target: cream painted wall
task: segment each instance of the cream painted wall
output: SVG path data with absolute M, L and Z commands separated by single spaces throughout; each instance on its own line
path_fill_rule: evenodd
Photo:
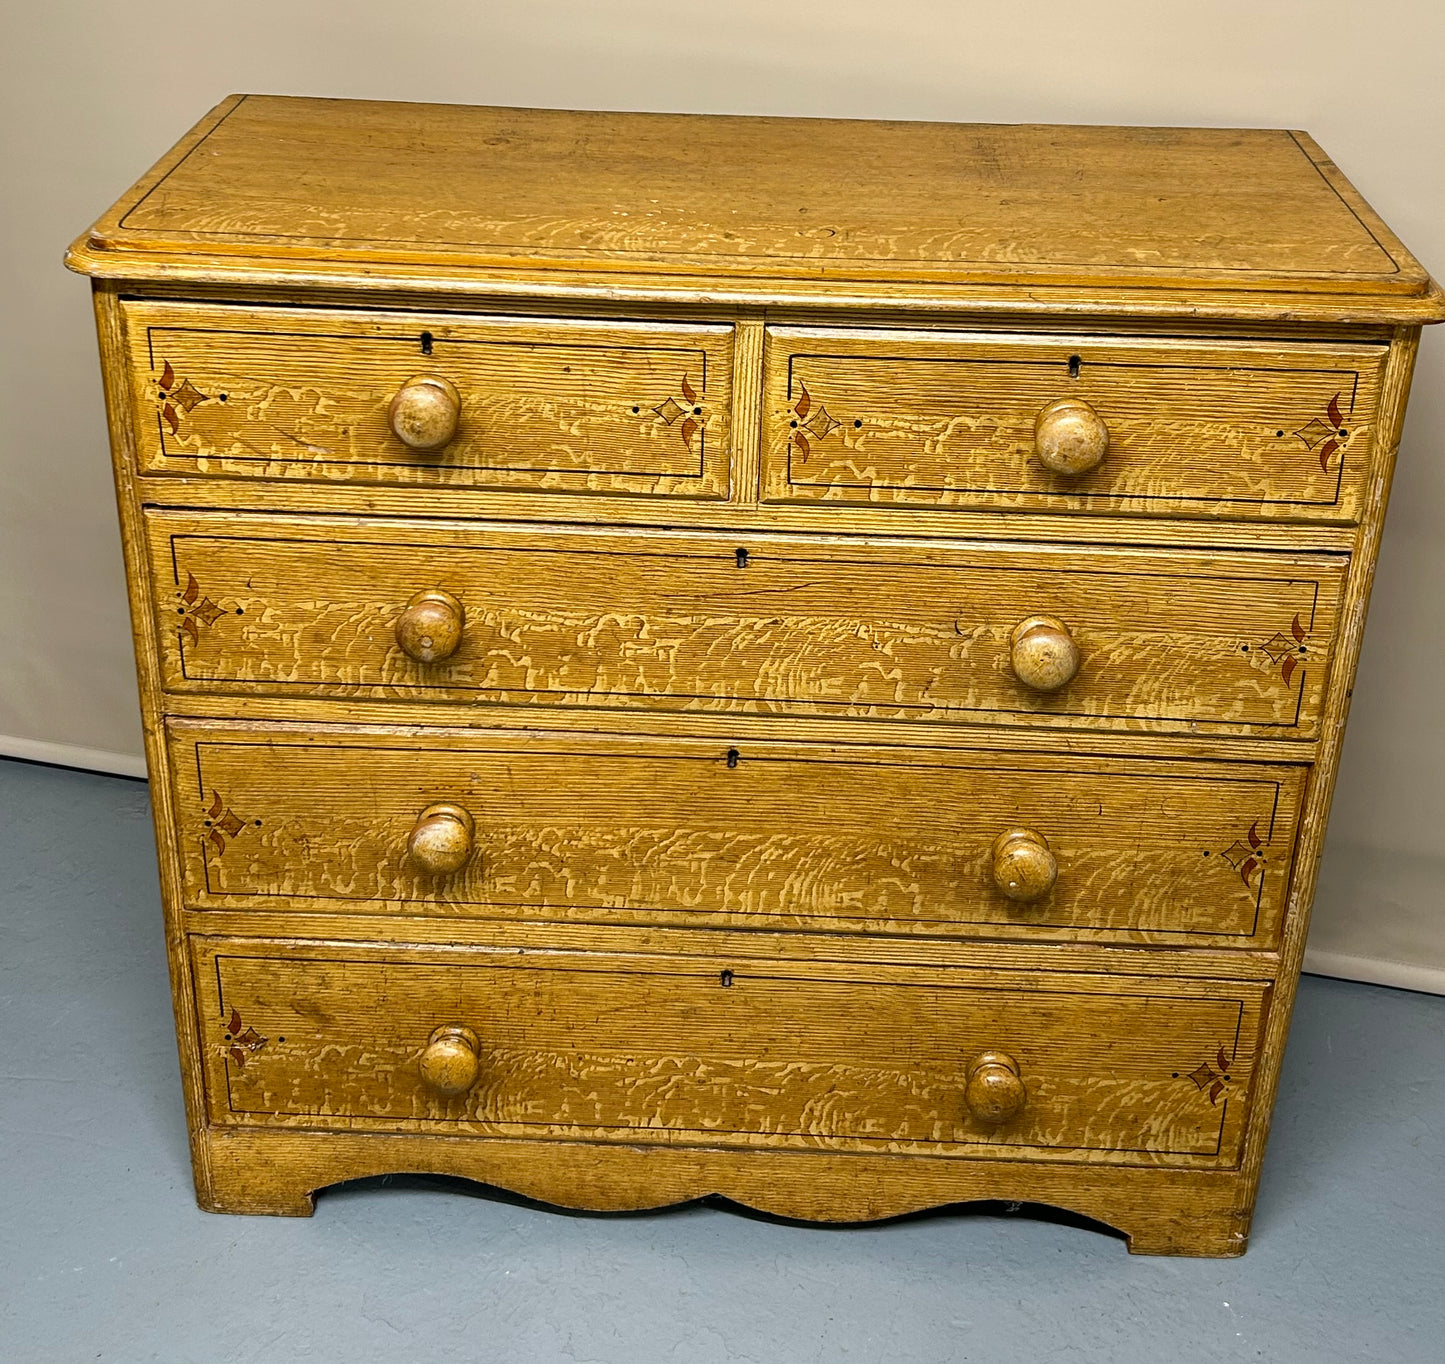
M 1272 0 L 1091 0 L 1090 4 L 1013 0 L 735 0 L 724 4 L 673 0 L 439 0 L 409 5 L 390 0 L 194 0 L 148 5 L 100 0 L 5 1 L 1 73 L 4 303 L 0 334 L 5 419 L 0 427 L 0 742 L 0 752 L 137 770 L 140 735 L 86 284 L 60 268 L 61 249 L 205 110 L 230 91 L 552 106 L 990 121 L 1282 126 L 1309 129 L 1426 265 L 1445 275 L 1445 6 L 1438 0 L 1276 2 Z M 1311 952 L 1320 968 L 1445 989 L 1445 706 L 1445 327 L 1423 343 L 1326 856 Z

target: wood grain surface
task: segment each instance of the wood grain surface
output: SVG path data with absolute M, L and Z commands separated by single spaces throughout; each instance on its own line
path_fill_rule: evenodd
M 1048 940 L 1129 941 L 1268 948 L 1277 942 L 1306 768 L 1258 764 L 1005 757 L 988 752 L 654 740 L 597 735 L 488 734 L 440 739 L 390 730 L 273 729 L 169 723 L 187 902 L 200 909 L 430 915 L 725 927 L 737 926 Z M 1020 825 L 1043 833 L 1059 863 L 1052 893 L 1028 905 L 1010 901 L 991 881 L 993 840 Z M 422 811 L 438 801 L 462 806 L 475 821 L 475 852 L 453 875 L 434 877 L 407 856 L 408 838 Z
M 802 971 L 753 966 L 741 957 L 713 961 L 550 953 L 528 956 L 196 939 L 194 957 L 200 1014 L 211 1019 L 204 1054 L 213 1121 L 401 1131 L 442 1130 L 662 1143 L 702 1139 L 719 1146 L 763 1145 L 907 1152 L 1228 1167 L 1237 1159 L 1264 993 L 1257 983 L 974 973 L 878 968 L 864 978 L 824 964 Z M 970 1056 L 1003 1050 L 1016 1059 L 1029 1096 L 1020 1116 L 1000 1127 L 977 1121 L 964 1107 L 962 1092 Z M 419 1055 L 438 1024 L 465 1024 L 482 1040 L 480 1078 L 471 1093 L 449 1098 L 426 1090 L 418 1071 Z
M 725 326 L 466 317 L 443 314 L 220 306 L 140 301 L 125 304 L 141 469 L 152 474 L 198 473 L 257 479 L 309 479 L 397 485 L 514 488 L 715 498 L 727 497 L 733 330 Z M 460 429 L 453 441 L 433 453 L 410 448 L 387 426 L 388 404 L 411 377 L 431 374 L 452 382 L 461 397 Z
M 838 328 L 769 328 L 765 352 L 763 486 L 766 499 L 1266 518 L 1356 519 L 1369 472 L 1376 405 L 1386 353 L 1384 346 L 1319 345 L 876 331 Z M 1035 417 L 1061 397 L 1087 401 L 1108 426 L 1108 453 L 1098 468 L 1073 478 L 1049 472 L 1034 447 Z
M 817 276 L 883 281 L 941 278 L 1011 284 L 1074 282 L 1116 287 L 1209 285 L 1241 291 L 1291 289 L 1410 296 L 1426 291 L 1427 275 L 1307 136 L 1278 130 L 1086 128 L 745 118 L 391 104 L 249 95 L 222 104 L 92 229 L 90 242 L 107 252 L 154 250 L 357 264 L 450 260 L 471 265 L 743 275 Z
M 540 529 L 151 512 L 147 518 L 168 689 L 377 699 L 492 699 L 527 705 L 811 713 L 949 723 L 980 721 L 1311 737 L 1315 731 L 1347 559 L 1334 555 L 1192 554 L 1068 545 L 1030 546 L 868 542 Z M 1045 612 L 1069 625 L 1084 657 L 1077 679 L 1057 693 L 1036 693 L 1013 677 L 1009 636 L 1020 620 Z M 395 620 L 415 593 L 439 587 L 461 599 L 467 615 L 462 644 L 443 664 L 418 665 L 395 645 Z
M 303 1217 L 313 1214 L 317 1189 L 336 1181 L 407 1172 L 458 1176 L 554 1204 L 611 1212 L 654 1209 L 715 1195 L 771 1214 L 836 1224 L 890 1218 L 945 1204 L 1004 1200 L 1042 1203 L 1075 1212 L 1125 1235 L 1130 1254 L 1238 1257 L 1247 1247 L 1252 1211 L 1251 1182 L 1235 1170 L 1093 1164 L 1086 1169 L 1063 1161 L 889 1155 L 768 1148 L 729 1150 L 707 1145 L 629 1147 L 623 1143 L 391 1134 L 379 1141 L 373 1133 L 233 1125 L 202 1129 L 204 1183 L 197 1186 L 198 1201 L 209 1211 Z M 638 1165 L 645 1162 L 647 1178 L 638 1179 Z

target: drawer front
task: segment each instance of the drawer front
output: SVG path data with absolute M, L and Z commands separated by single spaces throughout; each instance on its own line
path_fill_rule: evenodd
M 171 721 L 169 737 L 187 902 L 198 909 L 410 914 L 627 924 L 792 929 L 1272 948 L 1278 942 L 1306 768 L 1279 765 L 1031 756 L 930 749 L 865 748 L 507 733 L 422 735 Z M 458 806 L 470 823 L 449 863 L 409 851 L 429 809 Z M 1023 832 L 1024 881 L 998 840 L 1012 830 Z
M 175 302 L 134 302 L 124 305 L 141 472 L 148 474 L 214 474 L 228 477 L 663 495 L 700 498 L 727 497 L 733 337 L 730 326 L 544 320 L 416 313 L 237 307 Z M 397 437 L 388 420 L 397 391 L 418 375 L 450 381 L 460 401 L 456 435 L 438 451 L 416 450 Z
M 998 1158 L 1088 1160 L 1122 1164 L 1227 1167 L 1237 1164 L 1266 989 L 1261 983 L 887 967 L 865 974 L 842 965 L 736 959 L 321 945 L 200 938 L 192 946 L 212 1122 L 638 1142 L 829 1149 Z M 969 1069 L 988 1054 L 1005 1056 L 1018 1071 L 1005 1096 L 1013 1115 L 993 1123 L 977 1116 Z M 435 1030 L 450 1025 L 471 1029 L 475 1044 L 457 1044 L 446 1077 L 466 1090 L 448 1097 L 423 1079 L 423 1059 Z
M 654 710 L 812 714 L 956 724 L 970 721 L 1308 737 L 1316 732 L 1347 556 L 1211 553 L 1040 545 L 695 536 L 666 532 L 550 531 L 524 526 L 150 512 L 148 522 L 166 687 L 177 691 Z M 1078 675 L 1057 692 L 1036 691 L 1016 677 L 1013 636 L 1021 624 L 1042 614 L 1062 621 L 1079 650 Z M 465 617 L 458 646 L 444 661 L 417 662 L 397 644 L 397 626 L 417 595 L 440 590 L 453 595 Z
M 769 501 L 887 504 L 1346 521 L 1358 519 L 1367 483 L 1386 346 L 1102 339 L 774 328 L 766 336 L 762 495 Z M 1107 428 L 1107 452 L 1096 468 L 1077 475 L 1054 474 L 1039 458 L 1034 427 L 1040 410 L 1060 399 L 1084 400 Z

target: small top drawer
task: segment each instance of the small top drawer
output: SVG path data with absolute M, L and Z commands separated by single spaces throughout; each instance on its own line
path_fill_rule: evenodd
M 232 477 L 722 498 L 727 496 L 733 329 L 725 325 L 683 325 L 133 301 L 124 305 L 140 470 L 144 474 L 208 474 Z
M 1152 339 L 1037 337 L 929 332 L 772 328 L 765 346 L 763 496 L 766 501 L 1109 512 L 1130 514 L 1352 521 L 1359 517 L 1367 481 L 1386 346 Z

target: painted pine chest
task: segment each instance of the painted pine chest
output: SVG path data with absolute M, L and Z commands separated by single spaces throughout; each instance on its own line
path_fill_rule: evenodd
M 579 1209 L 639 1209 L 715 1193 L 789 1217 L 854 1221 L 976 1198 L 1051 1203 L 1119 1228 L 1135 1252 L 1229 1255 L 1245 1249 L 1419 327 L 1445 317 L 1440 290 L 1307 136 L 1291 132 L 939 125 L 580 113 L 236 96 L 216 108 L 71 249 L 69 265 L 93 278 L 152 782 L 175 1007 L 199 1200 L 213 1211 L 307 1214 L 322 1186 L 390 1171 L 455 1173 Z

